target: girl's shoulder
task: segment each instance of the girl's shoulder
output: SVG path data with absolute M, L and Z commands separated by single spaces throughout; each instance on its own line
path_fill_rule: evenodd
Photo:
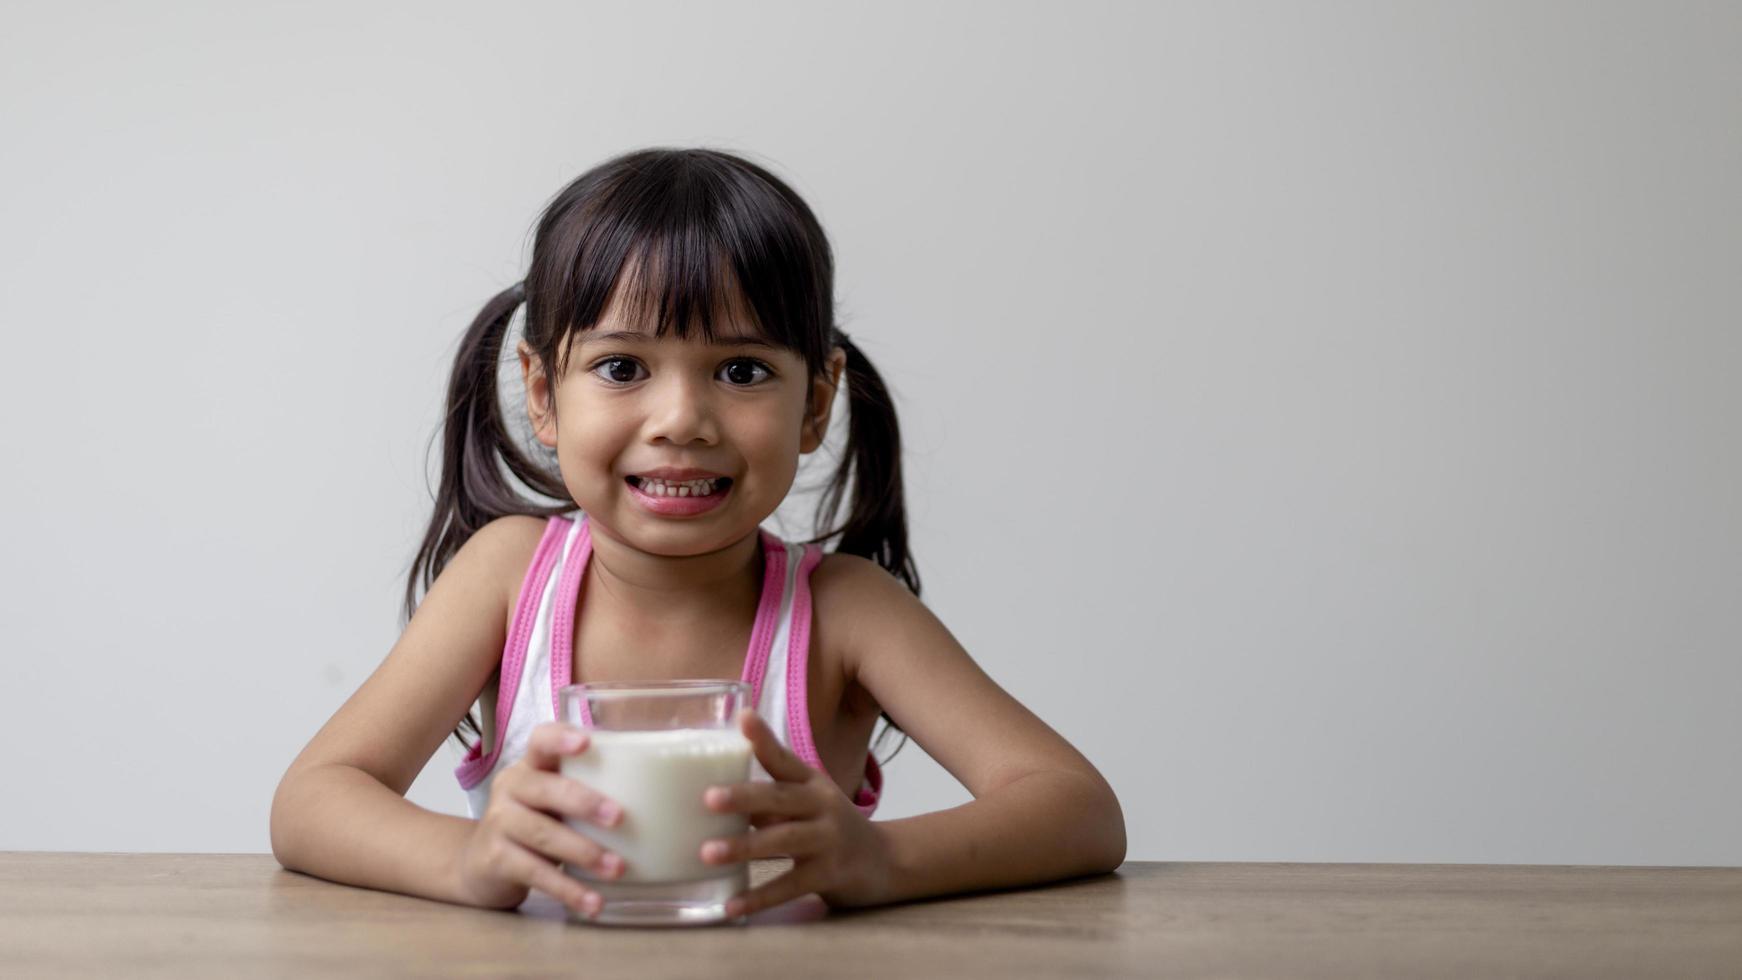
M 511 610 L 517 601 L 519 588 L 545 533 L 548 522 L 546 518 L 526 515 L 509 515 L 491 520 L 472 535 L 450 561 L 450 568 L 465 567 L 472 582 L 486 581 L 500 590 L 506 608 Z
M 481 559 L 492 565 L 513 565 L 517 559 L 523 559 L 522 565 L 530 560 L 545 532 L 548 522 L 547 518 L 525 515 L 510 515 L 493 519 L 473 534 L 461 551 L 471 550 Z
M 504 630 L 510 628 L 513 612 L 519 604 L 526 574 L 544 536 L 548 519 L 511 512 L 507 517 L 499 517 L 475 531 L 448 563 L 442 574 L 457 574 L 463 586 L 495 595 Z
M 886 629 L 923 612 L 923 606 L 902 582 L 877 563 L 857 555 L 830 552 L 825 554 L 811 574 L 810 587 L 816 631 L 825 642 L 844 656 L 850 670 L 865 641 Z
M 824 588 L 867 584 L 878 582 L 879 576 L 899 586 L 899 582 L 878 564 L 861 556 L 837 552 L 824 552 L 812 573 L 811 579 L 813 592 Z

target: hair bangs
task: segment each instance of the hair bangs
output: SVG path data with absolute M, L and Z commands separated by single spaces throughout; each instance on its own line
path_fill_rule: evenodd
M 609 315 L 626 329 L 710 341 L 750 334 L 800 355 L 813 370 L 819 370 L 831 343 L 832 261 L 825 251 L 820 261 L 805 221 L 776 188 L 737 166 L 724 166 L 704 152 L 666 158 L 619 171 L 574 209 L 552 209 L 539 233 L 547 262 L 537 263 L 529 279 L 529 309 L 550 318 L 545 336 L 556 339 L 559 372 L 578 333 L 596 328 Z M 536 280 L 556 280 L 548 294 Z M 540 264 L 556 276 L 538 276 Z M 548 306 L 538 301 L 539 294 L 550 297 Z

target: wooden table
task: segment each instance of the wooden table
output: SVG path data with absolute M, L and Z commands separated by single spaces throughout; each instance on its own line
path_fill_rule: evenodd
M 755 978 L 759 980 L 835 976 L 879 978 L 1057 976 L 1513 977 L 1742 977 L 1742 869 L 1417 865 L 1129 863 L 1115 874 L 1039 888 L 850 912 L 830 912 L 813 897 L 762 913 L 748 926 L 677 930 L 626 930 L 567 924 L 555 902 L 537 894 L 518 912 L 492 912 L 337 885 L 283 870 L 267 855 L 149 855 L 0 852 L 0 976 L 127 976 L 420 975 Z

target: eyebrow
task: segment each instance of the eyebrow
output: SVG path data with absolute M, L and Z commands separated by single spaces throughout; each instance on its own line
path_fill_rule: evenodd
M 649 334 L 629 331 L 616 331 L 601 333 L 583 330 L 577 339 L 578 344 L 614 342 L 635 342 L 644 343 L 658 339 Z M 733 346 L 746 346 L 773 349 L 777 346 L 762 338 L 753 336 L 734 336 L 732 337 L 717 337 L 708 342 L 710 346 L 722 347 Z

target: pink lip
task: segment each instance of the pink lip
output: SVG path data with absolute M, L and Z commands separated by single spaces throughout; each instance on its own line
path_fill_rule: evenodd
M 719 507 L 736 487 L 735 481 L 720 491 L 706 496 L 671 497 L 650 495 L 644 492 L 638 487 L 625 481 L 625 485 L 629 490 L 632 498 L 645 509 L 663 517 L 689 517 L 698 515 Z M 695 472 L 691 471 L 654 471 L 659 472 Z M 661 475 L 660 479 L 676 479 Z

